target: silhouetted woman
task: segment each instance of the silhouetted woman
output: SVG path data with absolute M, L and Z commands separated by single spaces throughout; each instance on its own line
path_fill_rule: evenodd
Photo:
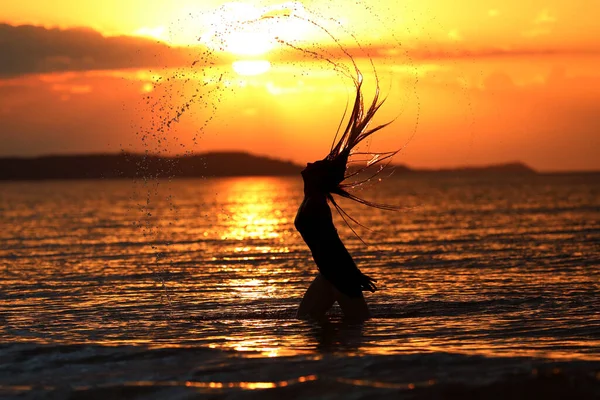
M 384 124 L 368 130 L 369 123 L 383 102 L 378 102 L 378 87 L 369 109 L 365 110 L 361 91 L 362 77 L 358 71 L 358 78 L 355 82 L 356 97 L 347 126 L 339 140 L 335 142 L 330 152 L 325 159 L 308 164 L 302 172 L 304 183 L 304 199 L 299 208 L 295 221 L 295 226 L 310 249 L 319 273 L 306 292 L 302 300 L 297 313 L 297 318 L 312 318 L 320 320 L 337 300 L 345 317 L 354 320 L 364 320 L 369 318 L 369 311 L 362 293 L 365 289 L 373 292 L 377 289 L 373 280 L 360 271 L 342 242 L 333 223 L 332 213 L 328 203 L 333 204 L 346 222 L 346 218 L 356 221 L 337 205 L 332 195 L 336 194 L 359 202 L 366 205 L 386 209 L 396 209 L 395 207 L 372 203 L 350 194 L 345 188 L 354 186 L 359 183 L 343 184 L 344 180 L 365 170 L 369 167 L 382 161 L 390 159 L 397 151 L 380 154 L 363 168 L 347 174 L 348 157 L 352 154 L 366 154 L 352 152 L 353 148 L 366 138 L 389 124 Z

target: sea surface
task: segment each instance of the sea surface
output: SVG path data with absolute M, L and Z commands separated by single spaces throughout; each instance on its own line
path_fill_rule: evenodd
M 388 212 L 342 200 L 342 207 L 370 230 L 354 226 L 365 246 L 336 215 L 336 227 L 361 270 L 376 279 L 380 290 L 365 295 L 374 318 L 362 324 L 345 323 L 336 305 L 327 324 L 295 320 L 296 307 L 317 270 L 292 221 L 303 196 L 300 177 L 279 178 L 261 177 L 159 181 L 61 181 L 0 183 L 0 398 L 193 398 L 197 397 L 322 398 L 600 398 L 600 175 L 473 176 L 410 175 L 390 177 L 354 192 L 371 200 L 403 206 L 400 212 Z

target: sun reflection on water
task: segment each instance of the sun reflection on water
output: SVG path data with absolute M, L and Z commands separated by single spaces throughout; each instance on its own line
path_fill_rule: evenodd
M 276 180 L 268 178 L 257 178 L 255 179 L 242 179 L 231 182 L 228 192 L 222 194 L 226 199 L 227 206 L 224 210 L 229 217 L 229 221 L 227 228 L 220 238 L 225 239 L 232 239 L 240 241 L 251 239 L 272 239 L 280 237 L 279 226 L 289 221 L 283 214 L 283 210 L 276 204 L 276 198 L 279 188 Z M 250 250 L 249 246 L 239 247 L 245 251 Z
M 9 264 L 0 270 L 4 295 L 0 302 L 0 338 L 5 341 L 151 345 L 204 346 L 236 352 L 245 358 L 329 353 L 393 355 L 417 353 L 458 353 L 474 355 L 550 357 L 554 359 L 598 359 L 599 342 L 593 316 L 597 315 L 598 268 L 591 255 L 599 234 L 593 212 L 598 207 L 597 192 L 568 184 L 549 186 L 558 193 L 548 197 L 528 183 L 512 195 L 512 212 L 507 212 L 503 203 L 507 193 L 494 183 L 480 183 L 467 190 L 459 185 L 411 180 L 377 188 L 383 202 L 400 197 L 407 186 L 421 194 L 423 206 L 405 213 L 388 214 L 348 203 L 346 210 L 370 227 L 378 247 L 362 246 L 342 223 L 336 226 L 362 271 L 380 280 L 382 290 L 366 298 L 375 318 L 360 328 L 341 325 L 337 307 L 330 327 L 320 327 L 294 319 L 295 309 L 317 270 L 306 247 L 291 223 L 302 196 L 301 178 L 252 178 L 181 180 L 172 183 L 177 214 L 165 203 L 156 203 L 162 222 L 155 242 L 143 237 L 132 227 L 139 215 L 131 210 L 138 200 L 129 198 L 129 182 L 58 183 L 5 185 L 0 192 L 6 209 L 0 216 L 2 224 L 0 258 Z M 165 267 L 163 276 L 172 301 L 162 301 L 163 292 L 147 265 Z M 579 204 L 554 205 L 553 199 L 567 198 L 569 191 L 589 193 Z M 151 246 L 168 242 L 165 255 L 157 260 Z M 532 202 L 549 212 L 530 211 Z

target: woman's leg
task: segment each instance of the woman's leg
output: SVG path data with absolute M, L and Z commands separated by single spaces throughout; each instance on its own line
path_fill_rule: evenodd
M 350 297 L 342 293 L 338 290 L 334 288 L 335 293 L 335 297 L 342 310 L 345 319 L 356 322 L 364 321 L 370 318 L 370 313 L 366 302 L 361 292 L 360 297 Z
M 319 274 L 318 274 L 307 290 L 301 302 L 297 312 L 297 318 L 304 319 L 313 318 L 311 319 L 322 320 L 325 316 L 326 312 L 330 309 L 336 300 L 335 289 L 331 283 L 329 282 Z

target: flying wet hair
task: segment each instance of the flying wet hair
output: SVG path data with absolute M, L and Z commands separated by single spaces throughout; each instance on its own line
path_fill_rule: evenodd
M 368 109 L 365 107 L 362 89 L 363 77 L 353 57 L 337 38 L 326 28 L 317 22 L 297 14 L 287 8 L 274 13 L 268 13 L 255 20 L 246 22 L 251 23 L 267 19 L 278 18 L 294 18 L 305 22 L 319 29 L 332 39 L 342 53 L 346 55 L 353 66 L 353 70 L 342 65 L 313 50 L 304 49 L 286 40 L 276 37 L 277 41 L 281 44 L 287 46 L 319 60 L 323 60 L 331 64 L 336 72 L 340 73 L 353 81 L 356 92 L 355 100 L 345 129 L 340 136 L 340 129 L 346 117 L 348 109 L 346 108 L 334 137 L 330 153 L 322 160 L 317 162 L 320 166 L 322 182 L 320 189 L 325 192 L 326 196 L 358 239 L 364 242 L 349 223 L 348 219 L 362 227 L 368 229 L 345 212 L 334 199 L 333 194 L 352 200 L 367 206 L 386 210 L 397 211 L 401 207 L 368 201 L 350 193 L 347 189 L 355 188 L 368 182 L 380 173 L 390 163 L 392 159 L 401 149 L 376 154 L 369 152 L 352 151 L 367 138 L 392 123 L 394 119 L 373 128 L 368 128 L 373 118 L 385 101 L 379 99 L 379 79 L 372 58 L 368 56 L 375 79 L 376 85 L 374 97 Z M 349 158 L 355 155 L 372 156 L 363 166 L 348 172 Z M 339 22 L 334 20 L 348 34 L 353 38 L 358 48 L 367 55 L 355 35 L 345 30 Z M 358 177 L 361 173 L 366 173 L 367 178 L 361 177 L 358 181 L 343 183 L 352 177 Z M 379 167 L 373 172 L 373 166 Z
M 383 153 L 357 152 L 353 150 L 367 138 L 391 124 L 394 120 L 369 128 L 370 124 L 375 115 L 386 99 L 379 100 L 379 81 L 377 85 L 373 99 L 369 107 L 365 108 L 362 90 L 363 77 L 356 67 L 357 77 L 354 81 L 356 92 L 355 100 L 344 131 L 340 134 L 340 130 L 347 112 L 344 113 L 333 141 L 330 153 L 322 161 L 326 166 L 327 172 L 326 196 L 355 235 L 362 241 L 360 237 L 349 223 L 347 218 L 363 228 L 367 228 L 349 215 L 338 205 L 333 196 L 335 194 L 352 200 L 367 206 L 386 210 L 395 211 L 401 207 L 368 201 L 353 194 L 348 191 L 370 181 L 382 171 L 391 161 L 392 157 L 398 153 L 400 149 Z M 372 157 L 361 167 L 348 172 L 349 157 L 354 155 L 368 155 Z M 367 175 L 358 181 L 346 182 L 349 178 L 355 177 L 363 173 Z M 372 169 L 376 166 L 376 171 Z

